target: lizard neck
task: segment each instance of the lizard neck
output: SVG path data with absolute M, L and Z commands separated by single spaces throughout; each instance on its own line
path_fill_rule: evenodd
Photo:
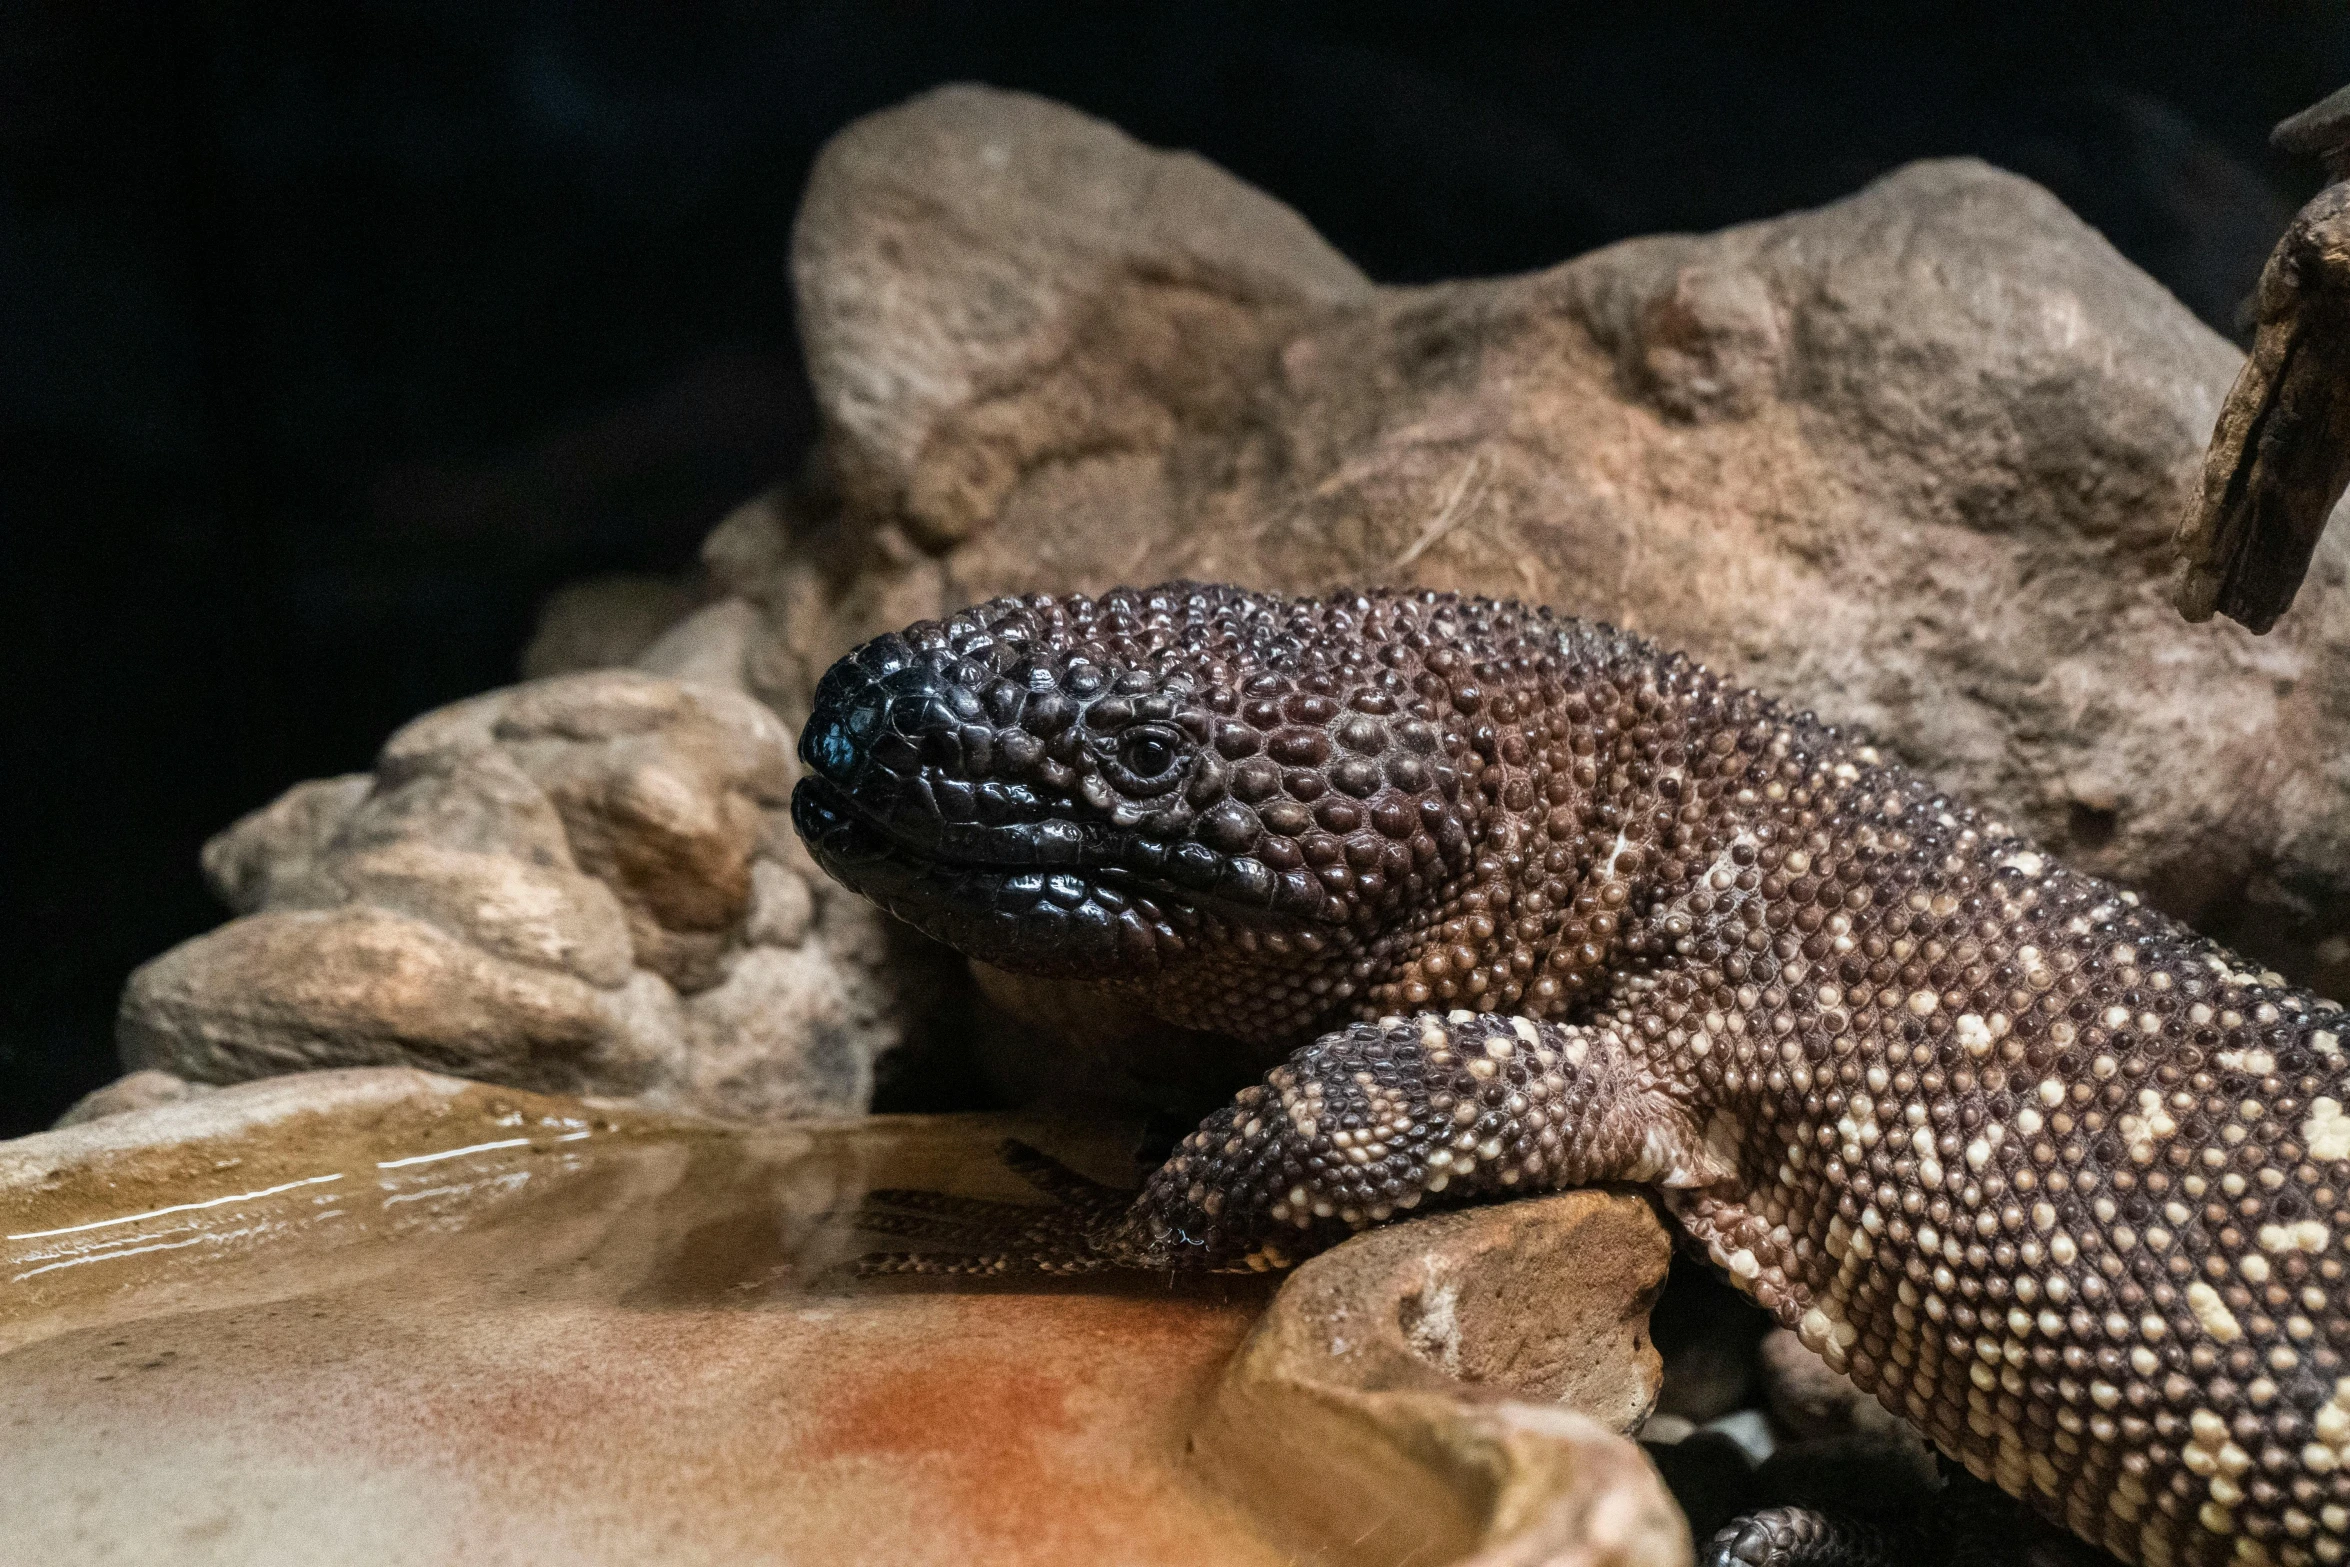
M 1386 970 L 1369 991 L 1374 1011 L 1448 1010 L 1511 1011 L 1546 1020 L 1570 1020 L 1590 1012 L 1667 950 L 1671 934 L 1651 916 L 1724 871 L 1735 881 L 1758 833 L 1767 835 L 1773 800 L 1724 797 L 1717 762 L 1735 751 L 1766 749 L 1784 729 L 1765 722 L 1761 700 L 1728 689 L 1695 665 L 1611 640 L 1599 646 L 1580 636 L 1564 643 L 1573 657 L 1556 673 L 1500 693 L 1513 724 L 1475 726 L 1464 739 L 1462 799 L 1474 803 L 1465 862 L 1435 897 L 1411 913 L 1382 946 Z

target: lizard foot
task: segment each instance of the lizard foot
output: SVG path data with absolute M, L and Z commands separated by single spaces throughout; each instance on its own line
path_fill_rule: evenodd
M 1700 1555 L 1700 1567 L 1895 1567 L 1898 1554 L 1888 1534 L 1868 1522 L 1800 1506 L 1766 1508 L 1733 1520 L 1714 1535 Z
M 1833 1502 L 1800 1490 L 1787 1504 L 1746 1512 L 1720 1529 L 1698 1554 L 1699 1567 L 2096 1567 L 2111 1560 L 1958 1466 L 1944 1462 L 1942 1488 L 1905 1503 L 1847 1493 Z
M 955 1253 L 893 1253 L 863 1258 L 859 1271 L 871 1274 L 1085 1273 L 1120 1267 L 1156 1271 L 1261 1272 L 1282 1268 L 1435 1197 L 1442 1205 L 1618 1178 L 1687 1185 L 1706 1169 L 1692 1139 L 1629 1082 L 1619 1030 L 1463 1011 L 1353 1024 L 1317 1039 L 1205 1120 L 1135 1194 L 1093 1182 L 1024 1144 L 1006 1147 L 1009 1166 L 1059 1204 L 1046 1210 L 890 1191 L 871 1196 L 868 1229 L 955 1244 Z
M 1130 1264 L 1130 1253 L 1118 1243 L 1136 1193 L 1092 1180 L 1026 1143 L 1008 1139 L 998 1151 L 1006 1166 L 1055 1201 L 1053 1206 L 1012 1203 L 907 1189 L 878 1189 L 869 1193 L 854 1225 L 864 1231 L 939 1244 L 951 1249 L 869 1253 L 850 1265 L 861 1276 L 1000 1276 L 1020 1273 L 1079 1274 Z

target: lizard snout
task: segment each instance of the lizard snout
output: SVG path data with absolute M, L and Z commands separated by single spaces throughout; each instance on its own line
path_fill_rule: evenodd
M 811 771 L 844 790 L 857 791 L 872 783 L 874 770 L 901 775 L 916 772 L 933 737 L 951 735 L 958 721 L 950 683 L 936 665 L 896 636 L 885 636 L 865 645 L 830 668 L 819 683 L 799 747 L 800 759 Z

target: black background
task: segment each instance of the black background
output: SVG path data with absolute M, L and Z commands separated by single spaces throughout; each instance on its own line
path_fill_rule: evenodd
M 1534 267 L 1636 232 L 1716 227 L 1826 200 L 1911 157 L 1972 152 L 2043 181 L 2223 332 L 2315 171 L 2266 150 L 2269 124 L 2350 79 L 2350 15 L 2339 4 L 2170 0 L 1905 5 L 1243 4 L 1166 7 L 891 0 L 819 5 L 437 0 L 111 6 L 74 0 L 0 4 L 0 678 L 0 1136 L 34 1129 L 112 1073 L 111 1009 L 129 967 L 220 918 L 195 872 L 202 838 L 298 778 L 361 768 L 389 729 L 424 708 L 510 680 L 540 598 L 584 573 L 685 568 L 710 522 L 788 468 L 811 434 L 782 269 L 797 192 L 820 141 L 849 119 L 945 80 L 978 79 L 1058 96 L 1160 144 L 1191 146 L 1292 203 L 1377 278 L 1402 282 Z

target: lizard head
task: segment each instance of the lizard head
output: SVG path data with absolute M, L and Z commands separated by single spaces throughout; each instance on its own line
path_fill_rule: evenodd
M 1276 971 L 1326 1011 L 1361 989 L 1383 930 L 1469 861 L 1473 822 L 1460 758 L 1467 741 L 1427 670 L 1450 598 L 1438 595 L 1288 598 L 1179 582 L 1100 596 L 1004 598 L 864 644 L 823 676 L 799 746 L 807 771 L 793 798 L 794 823 L 827 873 L 919 928 L 978 959 L 1013 971 L 1070 978 L 1142 981 L 1154 1003 L 1183 990 L 1171 971 L 1212 967 L 1225 988 L 1250 969 Z

